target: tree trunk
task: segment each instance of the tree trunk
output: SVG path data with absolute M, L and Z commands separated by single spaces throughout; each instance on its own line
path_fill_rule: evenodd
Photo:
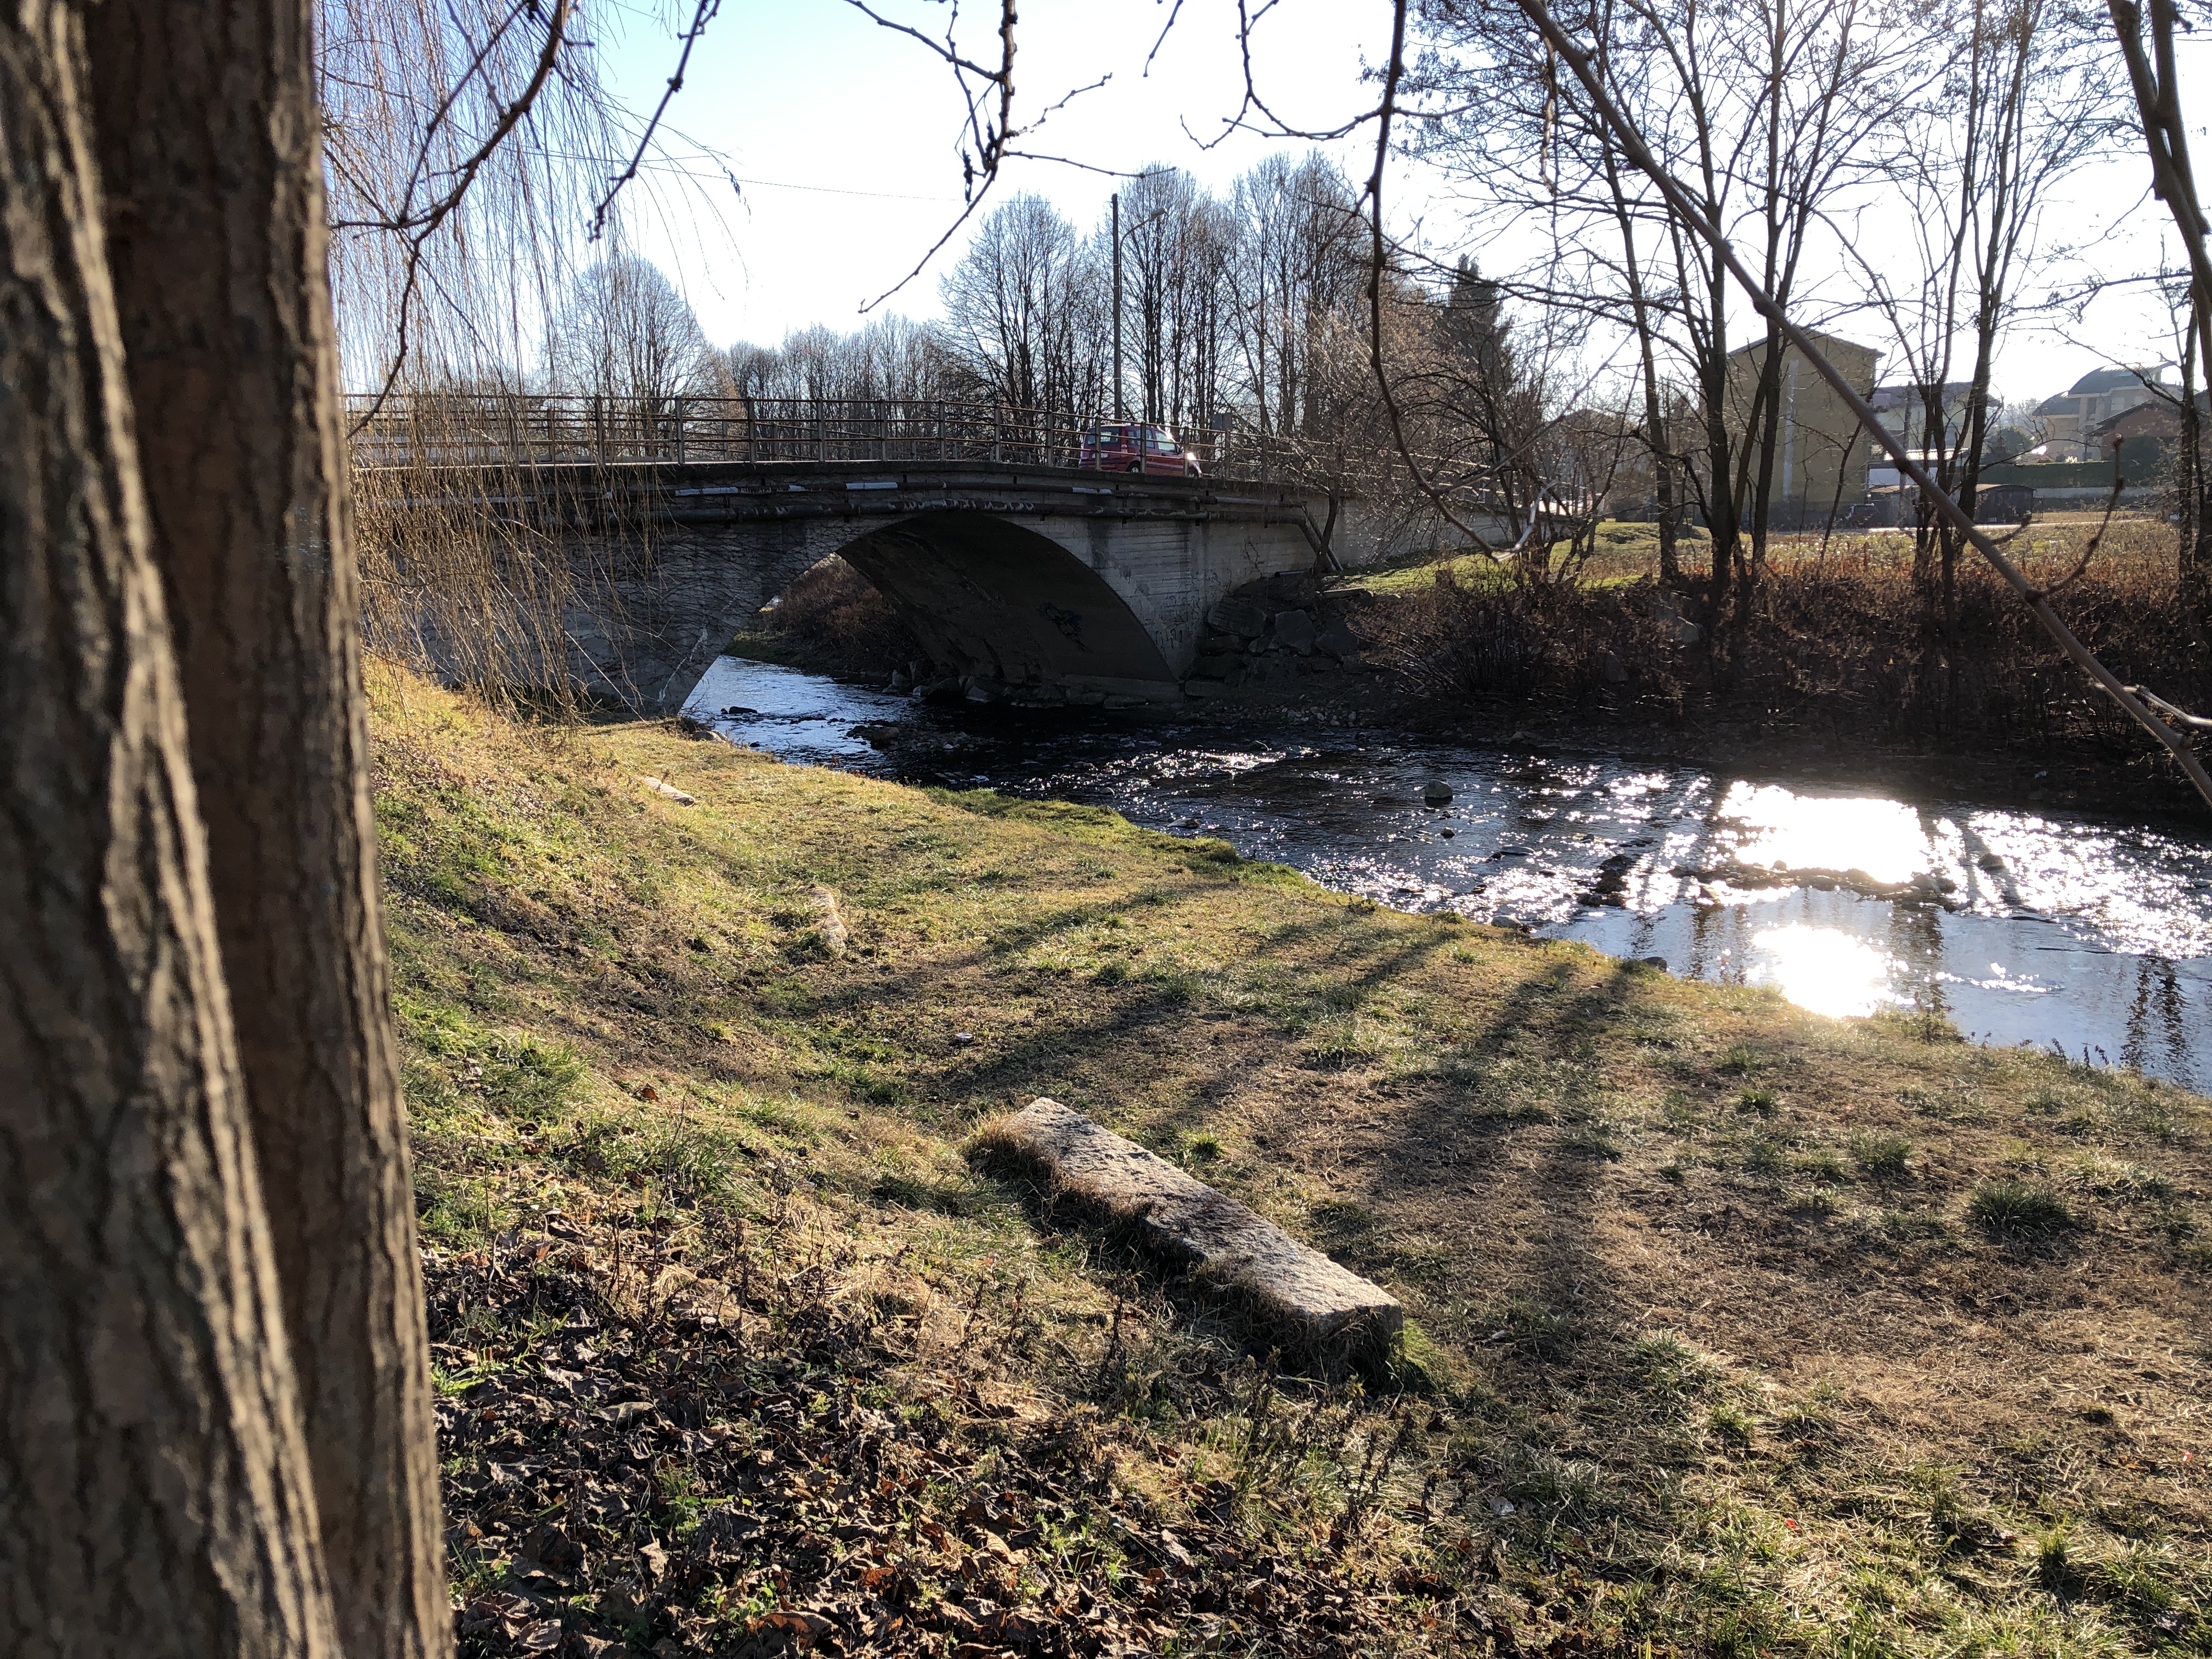
M 194 772 L 209 838 L 216 918 L 293 1353 L 339 1632 L 352 1656 L 428 1655 L 450 1646 L 424 1316 L 374 861 L 355 568 L 330 302 L 308 5 L 302 0 L 114 0 L 103 6 L 90 58 L 121 329 L 138 419 L 153 545 L 175 628 Z
M 9 709 L 0 832 L 0 1651 L 25 1654 L 335 1656 L 315 1508 L 221 971 L 181 701 L 158 576 L 149 559 L 88 128 L 81 21 L 71 7 L 18 0 L 0 15 L 0 705 Z
M 1750 600 L 1757 578 L 1762 574 L 1769 532 L 1782 422 L 1783 340 L 1778 327 L 1771 322 L 1751 416 L 1746 425 L 1745 443 L 1752 447 L 1748 459 L 1756 461 L 1755 477 L 1748 480 L 1742 495 L 1748 510 L 1751 552 L 1747 561 L 1739 561 L 1737 627 L 1747 627 Z
M 1659 580 L 1664 586 L 1677 587 L 1682 580 L 1678 552 L 1678 524 L 1670 468 L 1671 459 L 1656 364 L 1653 326 L 1636 247 L 1634 218 L 1620 182 L 1618 161 L 1610 145 L 1601 153 L 1622 242 L 1625 275 L 1639 354 L 1644 404 L 1644 439 L 1653 471 L 1655 508 L 1657 520 Z
M 2199 339 L 2207 332 L 2192 290 L 2191 321 L 2183 353 L 2176 485 L 2179 529 L 2177 598 L 2183 624 L 2199 649 L 2206 649 L 2208 632 L 2212 632 L 2212 477 L 2208 477 L 2204 414 L 2198 407 L 2196 384 Z
M 1709 475 L 1707 519 L 1711 541 L 1706 625 L 1709 653 L 1720 653 L 1737 544 L 1737 500 L 1729 475 L 1732 456 L 1727 415 L 1727 362 L 1717 341 L 1709 349 L 1712 360 L 1703 366 Z

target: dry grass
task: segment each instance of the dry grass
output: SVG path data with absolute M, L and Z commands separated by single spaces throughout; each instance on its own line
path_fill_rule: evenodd
M 632 726 L 553 733 L 502 725 L 413 681 L 378 678 L 380 803 L 427 1229 L 447 1253 L 588 1203 L 691 1226 L 704 1206 L 764 1213 L 786 1194 L 886 1274 L 935 1273 L 948 1304 L 993 1289 L 1080 1339 L 1010 1360 L 1003 1378 L 1047 1421 L 1095 1411 L 1159 1525 L 1194 1524 L 1227 1491 L 1271 1497 L 1229 1525 L 1246 1560 L 1279 1559 L 1309 1596 L 1363 1608 L 1345 1648 L 1466 1652 L 1490 1633 L 1566 1652 L 2115 1653 L 2212 1650 L 2212 1508 L 2202 1447 L 2212 1331 L 2212 1106 L 2154 1081 L 1956 1042 L 1923 1024 L 1828 1021 L 1758 992 L 1690 984 L 1580 948 L 1357 905 L 1218 847 L 1149 834 L 1097 810 L 910 791 Z M 1081 1235 L 1043 1231 L 1018 1193 L 969 1170 L 957 1148 L 973 1126 L 1040 1092 L 1094 1113 L 1400 1292 L 1415 1322 L 1399 1368 L 1359 1398 L 1263 1383 L 1234 1359 L 1249 1333 Z M 2069 1225 L 1996 1226 L 1977 1196 L 2005 1182 L 2053 1195 Z M 1205 1647 L 1209 1615 L 1187 1597 L 1144 1613 L 1154 1652 Z M 813 941 L 812 885 L 836 889 L 851 934 L 842 957 Z M 971 1413 L 962 1457 L 1011 1456 L 1019 1438 Z M 1264 1625 L 1214 1644 L 1238 1652 L 1291 1650 Z M 681 807 L 633 787 L 647 773 L 697 797 Z
M 1677 641 L 1667 603 L 1649 577 L 1654 544 L 1624 539 L 1574 589 L 1525 591 L 1465 560 L 1362 585 L 1378 593 L 1359 626 L 1415 696 L 1443 705 L 1490 695 L 1669 726 L 1725 721 L 1802 744 L 1850 750 L 1895 743 L 1946 750 L 2008 750 L 2045 764 L 2052 752 L 2164 776 L 2172 766 L 2056 650 L 2007 586 L 1978 562 L 1960 572 L 1958 633 L 1948 641 L 1912 573 L 1910 535 L 1778 538 L 1744 626 L 1695 645 Z M 2117 523 L 2084 575 L 2053 599 L 2067 624 L 2124 680 L 2148 684 L 2183 705 L 2212 707 L 2212 655 L 2192 645 L 2173 608 L 2174 560 L 2171 527 L 2141 520 Z M 2051 582 L 2072 570 L 2094 519 L 2033 526 L 2014 546 L 2032 580 Z M 1679 603 L 1694 618 L 1701 613 L 1695 592 Z

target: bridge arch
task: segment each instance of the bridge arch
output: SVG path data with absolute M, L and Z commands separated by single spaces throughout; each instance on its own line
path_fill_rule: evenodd
M 921 640 L 932 661 L 948 672 L 1024 684 L 1171 692 L 1179 678 L 1167 652 L 1121 592 L 1060 541 L 1019 520 L 983 512 L 939 510 L 866 528 L 836 550 L 876 587 Z

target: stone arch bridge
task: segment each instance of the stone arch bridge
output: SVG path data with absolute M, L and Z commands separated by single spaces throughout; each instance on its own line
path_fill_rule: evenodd
M 944 672 L 1081 698 L 1179 699 L 1215 602 L 1249 582 L 1330 563 L 1316 502 L 1285 486 L 1195 477 L 1146 477 L 966 459 L 543 463 L 511 470 L 451 467 L 444 487 L 483 494 L 562 543 L 570 573 L 565 672 L 581 686 L 644 710 L 678 709 L 731 637 L 796 577 L 831 554 L 841 554 L 882 592 Z

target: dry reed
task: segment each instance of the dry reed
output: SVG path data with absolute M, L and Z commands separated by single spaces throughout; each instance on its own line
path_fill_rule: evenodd
M 1375 609 L 1367 625 L 1378 654 L 1416 693 L 1433 700 L 1504 694 L 1555 702 L 1608 703 L 1650 719 L 1736 719 L 1812 735 L 1948 745 L 2064 746 L 2126 757 L 2144 748 L 2126 719 L 2054 652 L 2029 613 L 1992 574 L 1972 567 L 1960 571 L 1956 633 L 1945 629 L 1934 595 L 1913 580 L 1909 536 L 1783 538 L 1744 612 L 1695 642 L 1684 642 L 1676 614 L 1701 615 L 1697 592 L 1678 599 L 1617 559 L 1607 582 L 1568 589 L 1524 587 L 1440 566 L 1435 583 Z M 2099 556 L 2052 600 L 2065 622 L 2125 681 L 2147 684 L 2185 707 L 2212 705 L 2212 658 L 2192 642 L 2175 605 L 2172 532 L 2153 520 L 2116 525 Z M 2066 524 L 2027 531 L 2018 545 L 2032 579 L 2054 583 L 2074 567 L 2087 526 Z

